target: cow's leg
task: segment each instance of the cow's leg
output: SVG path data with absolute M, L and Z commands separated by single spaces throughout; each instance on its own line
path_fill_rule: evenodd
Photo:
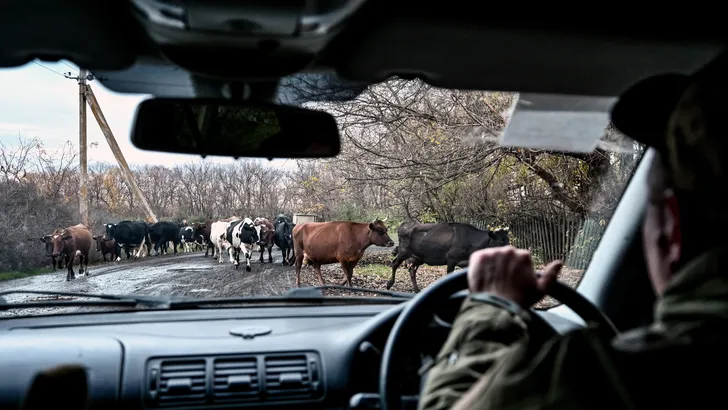
M 84 272 L 85 272 L 85 276 L 89 276 L 88 261 L 89 260 L 88 253 L 84 253 L 86 254 L 82 254 L 84 258 L 84 263 L 85 267 Z
M 73 279 L 75 279 L 75 274 L 73 270 L 73 265 L 75 257 L 75 255 L 72 257 L 68 257 L 70 256 L 66 255 L 67 279 L 65 280 L 69 281 Z
M 407 252 L 399 252 L 392 262 L 392 275 L 387 282 L 387 290 L 391 289 L 394 284 L 395 279 L 395 275 L 399 266 L 411 256 L 413 256 Z M 404 248 L 400 248 L 399 247 L 400 251 Z
M 147 243 L 146 237 L 143 237 L 141 242 L 138 246 L 137 252 L 135 253 L 134 257 L 135 259 L 140 257 L 141 254 L 143 249 L 145 249 L 144 247 L 149 245 L 151 245 Z
M 325 284 L 324 280 L 322 276 L 321 269 L 321 264 L 318 264 L 314 263 L 314 269 L 316 276 L 318 279 L 321 286 L 324 286 Z M 303 261 L 303 254 L 301 258 Z
M 293 265 L 295 261 L 296 255 L 295 256 L 295 251 L 293 247 L 291 247 L 286 250 L 287 254 L 287 262 L 291 265 Z
M 344 279 L 338 285 L 343 286 L 347 284 L 348 283 L 350 287 L 351 286 L 351 282 L 350 280 L 351 276 L 351 272 L 350 263 L 348 262 L 340 262 L 344 276 Z
M 300 258 L 296 258 L 295 260 L 296 278 L 296 287 L 300 287 L 300 273 L 303 261 L 303 257 L 302 252 Z
M 454 271 L 457 263 L 457 261 L 448 260 L 447 266 L 446 275 Z M 443 276 L 445 276 L 444 274 Z
M 238 252 L 238 249 L 232 246 L 228 248 L 229 260 L 230 263 L 235 264 L 235 265 L 237 269 L 238 264 L 236 263 L 235 258 Z
M 246 264 L 246 271 L 249 272 L 252 270 L 251 264 L 252 254 L 252 250 L 254 246 L 255 245 L 250 245 L 249 249 L 247 244 L 243 244 L 242 246 L 245 252 Z M 262 251 L 261 254 L 262 256 Z
M 353 276 L 353 271 L 358 262 L 349 262 L 348 265 L 348 270 L 345 272 L 348 284 L 351 288 L 353 285 L 353 280 L 352 282 Z
M 260 249 L 260 255 L 259 262 L 262 263 L 264 262 L 264 254 L 265 246 L 263 245 L 259 245 Z M 254 248 L 254 244 L 252 247 L 251 245 L 251 249 Z
M 282 265 L 289 265 L 288 252 L 288 248 L 281 248 L 282 258 Z
M 223 259 L 222 248 L 222 244 L 220 243 L 219 242 L 216 246 L 215 250 L 217 251 L 218 257 L 218 263 L 224 263 Z
M 83 254 L 79 254 L 78 256 L 79 262 L 79 275 L 83 275 L 85 273 L 84 266 L 84 256 Z
M 269 263 L 273 263 L 272 251 L 273 247 L 272 245 L 270 246 L 268 246 L 268 257 Z
M 409 271 L 414 293 L 418 293 L 420 290 L 417 284 L 416 278 L 416 274 L 418 269 L 420 265 L 414 262 L 409 266 Z

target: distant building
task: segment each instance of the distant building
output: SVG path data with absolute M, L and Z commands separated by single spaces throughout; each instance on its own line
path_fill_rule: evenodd
M 301 213 L 294 213 L 292 221 L 295 224 L 302 224 L 308 222 L 322 222 L 323 218 L 319 215 L 315 214 Z

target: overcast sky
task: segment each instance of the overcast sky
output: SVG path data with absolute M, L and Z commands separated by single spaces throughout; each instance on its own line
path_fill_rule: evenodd
M 0 142 L 7 146 L 17 145 L 19 135 L 28 138 L 38 137 L 46 147 L 52 149 L 58 147 L 66 141 L 71 141 L 78 147 L 79 124 L 78 87 L 76 80 L 64 78 L 63 73 L 71 72 L 75 76 L 79 71 L 73 64 L 62 62 L 57 63 L 35 62 L 18 68 L 0 70 Z M 172 165 L 200 161 L 199 156 L 168 154 L 139 150 L 130 143 L 130 132 L 137 105 L 152 96 L 143 94 L 119 94 L 107 89 L 97 81 L 91 81 L 91 86 L 106 118 L 129 165 L 153 164 Z M 88 156 L 89 163 L 98 162 L 117 163 L 92 113 L 87 109 L 87 136 L 89 145 Z M 204 160 L 219 163 L 232 163 L 232 158 L 209 157 Z M 272 165 L 288 167 L 294 165 L 294 161 L 274 160 Z

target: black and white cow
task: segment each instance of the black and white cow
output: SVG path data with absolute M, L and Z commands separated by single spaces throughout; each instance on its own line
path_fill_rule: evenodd
M 106 228 L 105 239 L 109 240 L 114 239 L 118 245 L 122 247 L 126 253 L 127 259 L 131 257 L 130 249 L 137 248 L 133 255 L 134 258 L 143 257 L 149 254 L 151 248 L 151 244 L 149 236 L 149 227 L 147 223 L 139 221 L 122 221 L 116 224 L 106 224 Z
M 246 261 L 246 271 L 250 272 L 252 270 L 250 262 L 252 254 L 252 248 L 259 240 L 259 238 L 253 222 L 249 217 L 245 219 L 234 221 L 227 227 L 226 240 L 230 245 L 229 251 L 231 260 L 234 264 L 236 269 L 238 268 L 240 252 L 244 250 Z
M 181 245 L 184 252 L 193 252 L 193 247 L 196 243 L 194 233 L 194 228 L 190 226 L 183 226 L 179 231 L 179 241 Z

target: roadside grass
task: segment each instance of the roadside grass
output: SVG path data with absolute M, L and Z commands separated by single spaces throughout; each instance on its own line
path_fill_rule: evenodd
M 4 281 L 23 278 L 43 274 L 51 273 L 52 269 L 49 267 L 45 268 L 41 268 L 32 270 L 24 271 L 16 271 L 0 272 L 0 281 Z
M 355 268 L 356 273 L 358 274 L 388 279 L 391 273 L 391 267 L 381 264 L 376 263 L 372 264 L 360 265 Z

